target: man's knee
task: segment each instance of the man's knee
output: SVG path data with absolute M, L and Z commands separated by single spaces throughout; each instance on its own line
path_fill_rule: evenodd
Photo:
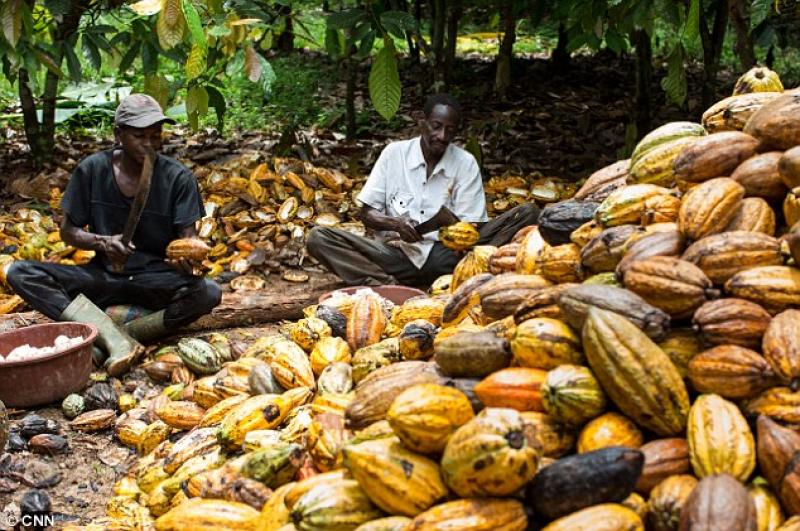
M 202 306 L 205 311 L 202 313 L 207 313 L 220 304 L 222 297 L 222 290 L 219 284 L 212 280 L 204 279 L 200 285 L 200 292 L 198 298 L 198 303 Z
M 313 255 L 315 255 L 329 238 L 331 230 L 326 227 L 313 227 L 307 235 L 306 244 L 307 250 Z
M 37 264 L 41 262 L 31 261 L 18 261 L 11 264 L 6 273 L 6 282 L 18 293 L 22 287 L 26 279 L 30 279 L 31 275 L 36 275 Z

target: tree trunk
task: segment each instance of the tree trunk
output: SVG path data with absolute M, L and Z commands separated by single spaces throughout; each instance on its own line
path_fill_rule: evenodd
M 720 57 L 728 24 L 729 6 L 729 0 L 716 0 L 713 27 L 709 29 L 708 18 L 704 10 L 700 9 L 700 31 L 703 50 L 704 66 L 703 75 L 702 102 L 703 108 L 708 108 L 717 100 L 715 96 Z
M 329 13 L 331 12 L 329 0 L 323 0 L 322 3 L 322 11 L 325 13 Z
M 409 53 L 413 63 L 419 66 L 420 62 L 420 46 L 418 42 L 415 42 L 410 36 L 408 37 L 409 43 Z M 414 0 L 413 9 L 413 15 L 417 23 L 418 28 L 422 27 L 422 4 L 421 0 Z
M 730 17 L 731 23 L 736 33 L 736 42 L 734 46 L 735 51 L 740 61 L 741 67 L 743 72 L 748 70 L 756 65 L 756 57 L 753 39 L 750 33 L 750 11 L 749 0 L 731 0 L 730 9 Z
M 498 95 L 502 100 L 506 100 L 508 88 L 511 86 L 511 66 L 513 55 L 513 47 L 515 40 L 515 19 L 513 7 L 513 0 L 503 0 L 500 7 L 500 13 L 504 35 L 499 47 L 498 54 L 496 58 L 496 68 L 495 89 Z
M 632 113 L 632 124 L 635 128 L 635 135 L 630 135 L 637 140 L 652 129 L 652 112 L 650 94 L 653 72 L 653 60 L 652 45 L 650 35 L 644 30 L 635 30 L 632 35 L 632 40 L 636 50 L 636 87 Z
M 570 54 L 567 49 L 568 41 L 568 37 L 566 29 L 563 23 L 560 23 L 558 30 L 558 39 L 556 48 L 552 51 L 552 61 L 554 69 L 558 73 L 564 73 L 569 69 L 571 60 Z
M 431 33 L 432 51 L 434 59 L 433 70 L 434 90 L 438 91 L 442 90 L 444 83 L 444 53 L 445 31 L 447 18 L 446 15 L 446 0 L 431 0 L 431 12 L 432 16 Z
M 20 69 L 18 75 L 19 86 L 18 90 L 23 111 L 23 118 L 27 141 L 31 149 L 34 165 L 38 167 L 52 160 L 54 155 L 55 133 L 55 115 L 59 77 L 51 71 L 46 72 L 44 88 L 40 99 L 42 104 L 42 121 L 38 118 L 36 110 L 36 99 L 29 84 L 30 80 L 30 73 L 25 69 Z M 85 5 L 76 3 L 72 6 L 72 10 L 66 15 L 56 29 L 54 37 L 55 42 L 64 42 L 76 32 L 85 9 Z M 54 47 L 51 56 L 54 63 L 60 67 L 63 60 L 63 53 L 61 47 Z
M 347 55 L 349 56 L 344 60 L 345 64 L 346 80 L 346 100 L 345 104 L 346 132 L 346 139 L 350 141 L 354 140 L 356 136 L 355 95 L 357 68 L 351 55 Z
M 450 87 L 453 76 L 455 65 L 455 59 L 457 43 L 458 29 L 458 25 L 463 12 L 461 0 L 452 0 L 447 19 L 447 37 L 446 46 L 444 52 L 444 81 L 446 89 Z
M 49 161 L 52 156 L 52 149 L 48 150 L 46 147 L 47 140 L 44 136 L 36 111 L 36 101 L 29 85 L 30 78 L 27 69 L 21 68 L 18 74 L 18 88 L 23 115 L 23 119 L 27 142 L 31 150 L 31 155 L 35 166 L 40 167 L 41 163 Z M 48 140 L 52 143 L 54 139 L 52 137 Z
M 278 7 L 278 14 L 284 18 L 284 28 L 278 37 L 276 44 L 276 49 L 282 52 L 292 52 L 294 49 L 294 37 L 292 13 L 292 9 L 290 5 L 282 5 Z

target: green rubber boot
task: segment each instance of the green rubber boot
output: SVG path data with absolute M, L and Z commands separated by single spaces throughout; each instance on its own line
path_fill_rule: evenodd
M 127 373 L 144 351 L 144 347 L 113 322 L 105 313 L 82 294 L 79 294 L 62 313 L 59 320 L 89 323 L 96 326 L 98 330 L 97 345 L 108 353 L 108 358 L 105 362 L 105 368 L 109 375 L 117 377 Z
M 124 327 L 130 336 L 142 343 L 148 343 L 166 335 L 168 332 L 164 325 L 164 309 L 128 322 Z

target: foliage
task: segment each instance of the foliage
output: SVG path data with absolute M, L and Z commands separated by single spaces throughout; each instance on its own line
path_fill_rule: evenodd
M 428 11 L 436 2 L 423 2 L 423 13 L 414 13 L 413 3 L 393 0 L 342 0 L 331 3 L 337 11 L 322 14 L 317 1 L 289 0 L 141 0 L 125 5 L 122 0 L 0 0 L 0 61 L 6 85 L 16 88 L 30 142 L 33 134 L 51 135 L 55 124 L 81 120 L 105 123 L 118 98 L 130 89 L 143 90 L 158 99 L 171 115 L 184 117 L 193 128 L 213 124 L 220 128 L 233 117 L 238 126 L 261 126 L 266 121 L 291 126 L 336 121 L 343 108 L 330 102 L 329 95 L 337 69 L 346 76 L 348 124 L 356 124 L 353 102 L 356 65 L 370 64 L 366 87 L 376 112 L 388 121 L 398 112 L 402 95 L 399 56 L 417 47 L 428 64 L 440 67 L 424 37 L 433 29 Z M 512 0 L 518 38 L 514 48 L 517 53 L 545 52 L 556 46 L 559 25 L 565 30 L 567 51 L 591 54 L 603 48 L 621 56 L 631 52 L 631 36 L 638 30 L 646 31 L 668 70 L 661 86 L 670 101 L 682 105 L 687 95 L 686 61 L 704 60 L 701 34 L 721 0 L 546 0 L 534 2 Z M 796 21 L 790 17 L 786 0 L 749 0 L 749 26 L 760 58 L 774 54 L 778 69 L 790 79 L 799 78 Z M 505 0 L 459 0 L 463 15 L 456 21 L 458 53 L 496 54 L 502 37 L 500 9 Z M 332 61 L 331 67 L 324 61 L 310 67 L 294 64 L 290 57 L 274 53 L 276 42 L 290 30 L 303 46 L 325 52 Z M 734 66 L 735 57 L 724 50 L 721 61 Z M 10 103 L 0 82 L 0 105 Z M 322 65 L 329 70 L 323 76 L 314 70 Z

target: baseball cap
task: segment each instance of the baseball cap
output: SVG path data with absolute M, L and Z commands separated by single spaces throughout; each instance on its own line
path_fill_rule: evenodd
M 115 117 L 115 124 L 138 128 L 145 128 L 161 122 L 176 123 L 174 120 L 165 116 L 159 103 L 151 96 L 144 94 L 131 94 L 123 99 L 116 110 Z

